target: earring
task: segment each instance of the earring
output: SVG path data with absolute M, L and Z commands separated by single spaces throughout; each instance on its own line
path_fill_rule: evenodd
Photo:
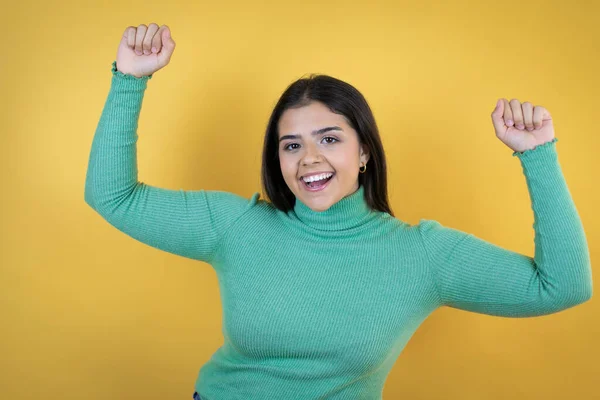
M 364 164 L 360 167 L 359 168 L 359 172 L 361 173 L 365 173 L 366 171 L 366 164 Z M 360 169 L 363 167 L 364 165 L 364 169 Z

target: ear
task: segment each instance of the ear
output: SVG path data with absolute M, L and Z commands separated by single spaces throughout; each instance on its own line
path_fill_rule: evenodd
M 368 147 L 365 145 L 361 145 L 360 148 L 360 160 L 366 164 L 370 158 L 370 155 Z

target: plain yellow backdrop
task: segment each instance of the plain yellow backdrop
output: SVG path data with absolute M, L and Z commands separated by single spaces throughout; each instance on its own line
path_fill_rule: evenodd
M 413 224 L 428 217 L 511 250 L 534 256 L 533 212 L 519 160 L 495 136 L 490 115 L 499 97 L 545 106 L 553 116 L 560 162 L 587 235 L 593 265 L 599 255 L 598 180 L 600 64 L 600 3 L 592 1 L 419 1 L 236 2 L 17 1 L 5 5 L 0 58 L 2 178 L 0 276 L 0 399 L 190 399 L 199 369 L 222 343 L 221 310 L 216 276 L 211 266 L 149 247 L 114 229 L 84 202 L 84 180 L 93 136 L 111 85 L 110 69 L 122 34 L 128 25 L 169 24 L 177 46 L 170 63 L 149 81 L 139 122 L 138 161 L 140 182 L 172 189 L 231 191 L 246 197 L 260 190 L 261 150 L 267 119 L 280 94 L 293 81 L 311 72 L 330 74 L 355 86 L 368 99 L 378 123 L 387 157 L 390 201 L 397 218 Z M 550 316 L 520 319 L 494 317 L 442 307 L 423 323 L 396 362 L 384 388 L 383 399 L 599 399 L 599 303 L 596 296 L 584 304 Z

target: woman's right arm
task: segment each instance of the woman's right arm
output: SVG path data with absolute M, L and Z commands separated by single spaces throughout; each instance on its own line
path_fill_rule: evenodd
M 211 262 L 220 240 L 229 227 L 256 201 L 256 194 L 249 200 L 230 192 L 199 190 L 195 191 L 169 190 L 148 185 L 138 181 L 136 145 L 138 120 L 147 83 L 152 75 L 140 77 L 121 73 L 117 68 L 113 61 L 111 87 L 93 139 L 85 182 L 85 201 L 109 223 L 131 237 L 151 246 L 171 253 L 206 262 Z

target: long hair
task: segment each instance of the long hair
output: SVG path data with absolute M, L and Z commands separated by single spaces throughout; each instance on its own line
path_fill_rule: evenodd
M 364 96 L 353 86 L 339 79 L 324 74 L 311 74 L 306 78 L 300 78 L 288 86 L 279 99 L 269 119 L 264 139 L 261 176 L 264 193 L 274 206 L 280 210 L 286 212 L 294 207 L 296 199 L 284 180 L 280 167 L 278 147 L 278 122 L 284 111 L 290 108 L 297 108 L 308 105 L 313 101 L 318 101 L 328 106 L 332 112 L 343 115 L 351 127 L 358 133 L 359 143 L 368 149 L 370 155 L 365 173 L 359 173 L 359 185 L 364 186 L 365 200 L 371 209 L 387 213 L 394 216 L 388 202 L 386 158 L 379 133 L 373 114 Z

